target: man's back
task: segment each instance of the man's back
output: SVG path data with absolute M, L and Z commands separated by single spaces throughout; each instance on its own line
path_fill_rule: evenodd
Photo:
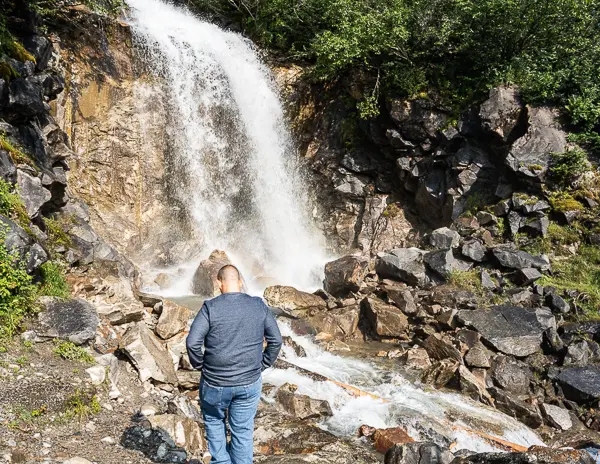
M 230 292 L 206 301 L 192 325 L 188 339 L 188 353 L 193 367 L 202 370 L 202 376 L 207 383 L 214 386 L 237 386 L 250 384 L 258 380 L 263 369 L 270 366 L 276 359 L 281 343 L 281 337 L 275 321 L 269 309 L 260 298 L 237 292 Z M 266 337 L 268 345 L 263 355 L 263 341 Z M 204 356 L 200 355 L 202 343 L 205 347 Z

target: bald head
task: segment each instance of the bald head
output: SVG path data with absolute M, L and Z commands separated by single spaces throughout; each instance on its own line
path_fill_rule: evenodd
M 239 292 L 241 291 L 242 285 L 240 273 L 236 267 L 232 265 L 226 265 L 220 269 L 217 275 L 217 279 L 219 287 L 222 293 Z

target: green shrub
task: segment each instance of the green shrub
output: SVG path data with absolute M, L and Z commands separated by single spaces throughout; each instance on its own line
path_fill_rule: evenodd
M 20 196 L 14 191 L 14 187 L 10 184 L 1 179 L 0 180 L 0 214 L 13 220 L 28 232 L 30 232 L 29 223 L 30 225 L 30 219 Z
M 69 299 L 71 296 L 70 288 L 65 278 L 65 271 L 59 263 L 53 261 L 49 261 L 40 266 L 41 282 L 38 292 L 39 295 L 44 296 L 52 296 L 64 299 Z
M 552 156 L 552 164 L 550 171 L 552 179 L 564 187 L 570 187 L 581 175 L 590 170 L 590 166 L 586 152 L 579 147 L 575 147 L 562 153 L 554 153 Z
M 77 361 L 88 364 L 93 364 L 95 361 L 93 357 L 83 348 L 77 346 L 71 342 L 67 341 L 55 340 L 55 347 L 53 351 L 56 355 L 64 359 L 68 360 Z
M 39 173 L 39 169 L 35 163 L 30 156 L 29 156 L 19 148 L 14 146 L 8 139 L 5 133 L 0 132 L 0 149 L 1 149 L 7 152 L 15 164 L 25 164 L 33 168 Z
M 92 392 L 80 390 L 78 389 L 66 402 L 66 409 L 63 418 L 67 420 L 76 420 L 81 424 L 87 422 L 90 416 L 98 414 L 101 410 L 101 406 L 96 395 Z
M 549 201 L 554 211 L 558 212 L 579 211 L 584 210 L 584 206 L 578 201 L 568 192 L 557 192 L 549 196 Z

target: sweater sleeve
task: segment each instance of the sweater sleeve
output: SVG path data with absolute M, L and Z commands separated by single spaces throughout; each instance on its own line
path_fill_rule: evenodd
M 188 336 L 186 342 L 187 351 L 192 367 L 197 370 L 202 370 L 203 364 L 203 353 L 202 349 L 209 329 L 209 318 L 207 305 L 205 303 L 193 322 Z
M 274 364 L 280 351 L 282 344 L 282 338 L 276 321 L 272 314 L 271 310 L 267 307 L 266 308 L 267 313 L 266 315 L 264 329 L 265 339 L 267 344 L 263 353 L 262 366 L 263 371 Z

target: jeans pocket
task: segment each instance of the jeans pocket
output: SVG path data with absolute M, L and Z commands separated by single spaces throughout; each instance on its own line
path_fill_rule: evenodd
M 220 406 L 223 387 L 214 387 L 209 385 L 205 382 L 203 382 L 202 387 L 201 395 L 201 399 L 202 403 L 205 403 L 209 405 L 217 407 Z

